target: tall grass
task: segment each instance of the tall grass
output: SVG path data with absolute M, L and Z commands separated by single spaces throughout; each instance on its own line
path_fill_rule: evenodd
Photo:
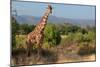
M 26 35 L 16 35 L 16 48 L 27 48 L 26 45 Z

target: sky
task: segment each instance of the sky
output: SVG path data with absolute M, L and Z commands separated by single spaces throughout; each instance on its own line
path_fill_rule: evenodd
M 17 10 L 17 14 L 19 15 L 23 15 L 34 16 L 39 17 L 43 16 L 43 15 L 45 11 L 45 9 L 46 9 L 48 4 L 51 4 L 53 8 L 52 13 L 51 15 L 59 17 L 67 18 L 80 19 L 91 19 L 95 20 L 95 6 L 91 6 L 87 5 L 86 7 L 86 5 L 82 5 L 68 4 L 59 4 L 55 3 L 57 4 L 53 3 L 44 3 L 40 2 L 42 3 L 38 2 L 26 2 L 22 1 L 24 2 L 20 1 L 12 1 L 11 8 L 12 6 L 12 10 Z

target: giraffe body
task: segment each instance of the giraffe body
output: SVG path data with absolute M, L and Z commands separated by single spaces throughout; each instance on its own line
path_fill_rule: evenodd
M 43 33 L 46 25 L 47 23 L 48 17 L 51 12 L 52 14 L 52 9 L 51 5 L 48 5 L 48 7 L 44 15 L 41 19 L 40 21 L 36 26 L 34 30 L 27 35 L 27 40 L 26 41 L 28 54 L 29 54 L 33 47 L 33 45 L 36 45 L 39 50 L 41 49 L 43 42 L 44 33 Z

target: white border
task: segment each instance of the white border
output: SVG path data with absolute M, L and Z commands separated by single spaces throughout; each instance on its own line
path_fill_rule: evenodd
M 0 67 L 5 67 L 9 66 L 10 62 L 9 63 L 10 59 L 10 1 L 8 0 L 4 0 L 0 1 Z

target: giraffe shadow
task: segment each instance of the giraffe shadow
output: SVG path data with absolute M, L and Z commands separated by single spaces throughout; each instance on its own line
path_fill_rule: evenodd
M 45 59 L 45 63 L 53 63 L 57 62 L 58 56 L 55 52 L 48 50 L 44 50 L 43 48 L 41 57 L 44 59 Z
M 14 65 L 15 66 L 23 64 L 23 61 L 25 61 L 24 57 L 25 58 L 26 57 L 26 53 L 25 49 L 12 49 L 11 55 L 12 53 L 11 58 L 11 65 Z
M 57 52 L 56 54 L 54 51 L 51 51 L 47 49 L 41 49 L 41 52 L 38 56 L 38 49 L 35 49 L 31 51 L 31 56 L 35 58 L 36 62 L 36 64 L 44 64 L 53 63 L 57 62 L 58 58 Z M 40 59 L 38 59 L 40 60 L 36 59 L 39 55 Z

